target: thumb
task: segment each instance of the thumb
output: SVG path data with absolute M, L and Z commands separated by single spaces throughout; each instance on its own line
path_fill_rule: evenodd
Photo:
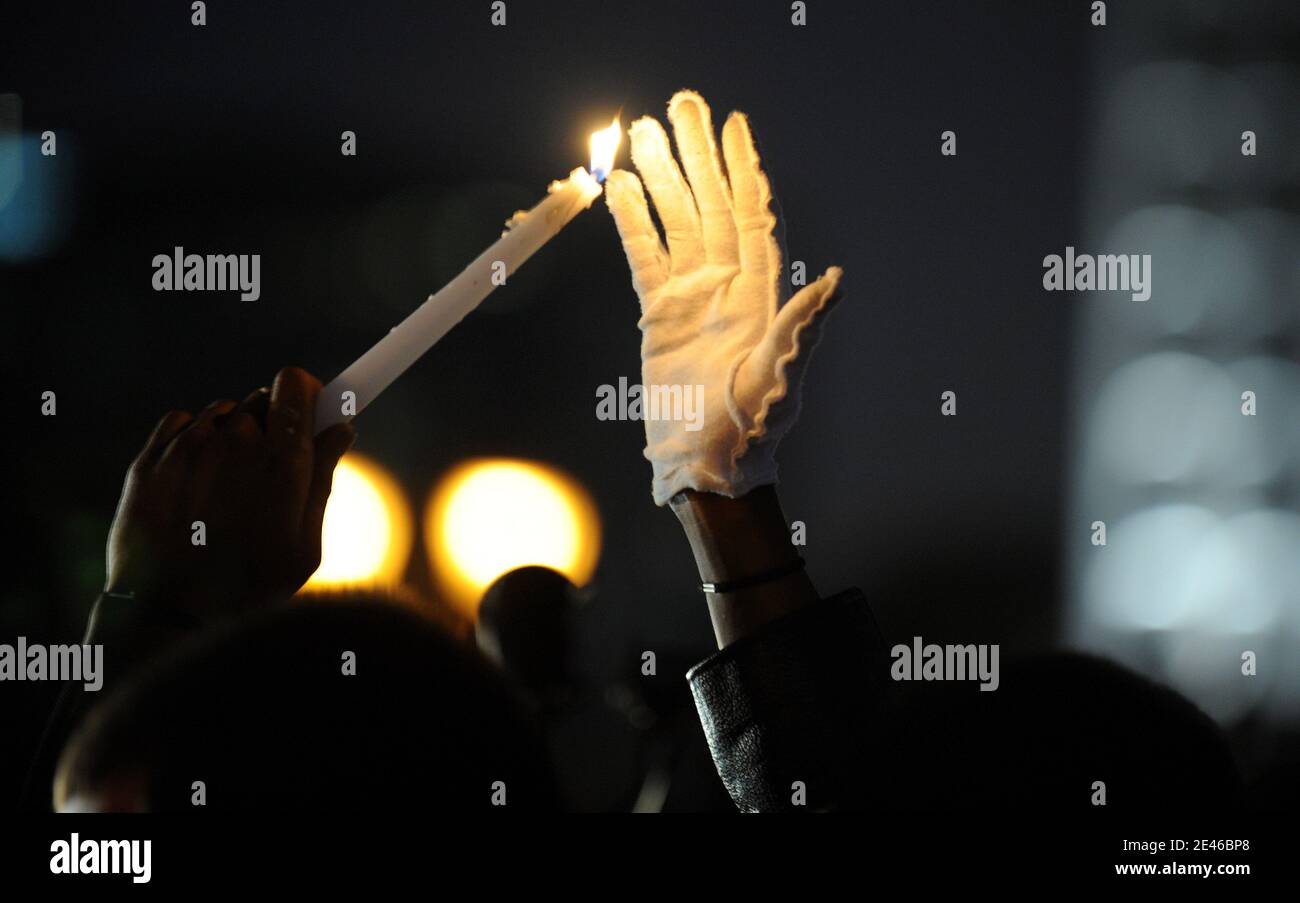
M 736 377 L 736 398 L 746 412 L 754 417 L 758 426 L 764 412 L 763 407 L 783 398 L 787 393 L 785 369 L 798 358 L 805 357 L 816 339 L 815 335 L 800 348 L 803 331 L 824 316 L 839 298 L 839 287 L 844 270 L 834 265 L 813 283 L 804 287 L 781 307 L 758 344 L 738 370 Z

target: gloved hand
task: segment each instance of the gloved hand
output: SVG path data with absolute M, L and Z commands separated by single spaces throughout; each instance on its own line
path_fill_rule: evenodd
M 606 198 L 621 237 L 641 304 L 643 399 L 657 387 L 679 387 L 687 399 L 702 392 L 703 422 L 667 418 L 675 412 L 661 409 L 653 420 L 648 404 L 643 404 L 647 437 L 645 455 L 653 467 L 653 498 L 661 506 L 686 488 L 738 497 L 758 486 L 777 482 L 775 448 L 797 416 L 800 381 L 822 317 L 835 301 L 842 272 L 837 266 L 784 302 L 783 257 L 773 234 L 776 224 L 769 182 L 762 171 L 745 114 L 731 112 L 721 133 L 727 174 L 723 174 L 708 106 L 697 92 L 679 91 L 667 106 L 689 185 L 673 157 L 665 131 L 657 120 L 645 116 L 631 125 L 632 158 L 652 198 L 667 237 L 666 251 L 650 216 L 641 180 L 629 171 L 615 170 L 607 177 Z

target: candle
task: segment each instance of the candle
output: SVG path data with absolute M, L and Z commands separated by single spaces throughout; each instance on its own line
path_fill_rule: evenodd
M 389 333 L 323 388 L 318 398 L 315 423 L 317 433 L 335 424 L 349 420 L 371 403 L 380 393 L 488 296 L 495 286 L 494 275 L 509 276 L 601 194 L 604 177 L 612 167 L 621 132 L 617 117 L 609 127 L 594 134 L 591 139 L 591 173 L 579 166 L 566 179 L 551 183 L 546 197 L 532 209 L 516 213 L 507 223 L 502 237 L 479 256 L 455 278 L 427 300 Z

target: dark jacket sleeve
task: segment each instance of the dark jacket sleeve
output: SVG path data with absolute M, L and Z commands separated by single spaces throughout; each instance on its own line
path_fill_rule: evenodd
M 1091 810 L 1094 781 L 1102 774 L 1114 805 L 1159 812 L 1184 807 L 1230 808 L 1238 804 L 1242 786 L 1226 740 L 1214 722 L 1182 696 L 1109 661 L 1060 650 L 1002 663 L 998 692 L 983 692 L 978 682 L 959 680 L 893 681 L 889 653 L 860 591 L 849 591 L 806 607 L 725 648 L 690 671 L 688 677 L 712 755 L 726 789 L 742 811 L 895 810 L 980 807 Z
M 691 669 L 687 675 L 710 749 L 726 789 L 741 811 L 828 810 L 860 807 L 871 797 L 872 760 L 883 739 L 871 736 L 887 703 L 888 654 L 862 593 L 852 589 L 802 609 L 725 648 Z

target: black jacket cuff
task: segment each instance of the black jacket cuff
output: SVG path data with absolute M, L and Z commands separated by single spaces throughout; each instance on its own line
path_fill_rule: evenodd
M 872 751 L 882 741 L 870 735 L 887 700 L 888 653 L 862 592 L 852 589 L 804 608 L 725 648 L 691 669 L 687 674 L 708 743 L 724 785 L 741 811 L 831 810 L 869 798 Z

